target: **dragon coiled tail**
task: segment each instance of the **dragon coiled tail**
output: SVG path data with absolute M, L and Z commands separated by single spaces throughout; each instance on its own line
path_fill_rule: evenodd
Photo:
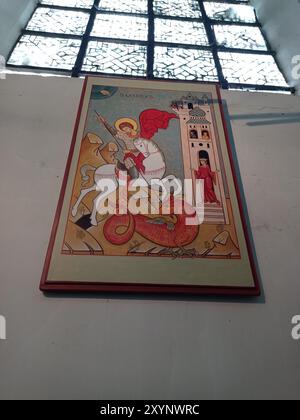
M 127 214 L 125 215 L 121 215 L 117 216 L 115 215 L 106 221 L 104 228 L 104 235 L 107 241 L 108 241 L 114 245 L 123 245 L 130 241 L 134 234 L 135 230 L 135 220 L 132 214 Z
M 188 225 L 187 220 L 189 216 L 185 213 L 176 215 L 176 222 L 171 228 L 169 223 L 161 223 L 161 219 L 158 225 L 150 218 L 144 215 L 133 215 L 129 213 L 125 215 L 112 215 L 106 222 L 103 229 L 104 235 L 107 241 L 114 245 L 123 245 L 131 240 L 135 232 L 150 241 L 159 246 L 174 248 L 182 247 L 190 244 L 195 240 L 199 233 L 199 225 Z M 171 203 L 171 214 L 174 214 L 174 201 L 172 198 Z M 182 202 L 183 206 L 186 203 Z M 195 216 L 196 212 L 192 215 Z

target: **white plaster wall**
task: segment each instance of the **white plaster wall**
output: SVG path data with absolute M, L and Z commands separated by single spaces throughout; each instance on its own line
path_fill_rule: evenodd
M 298 69 L 298 77 L 294 79 L 292 72 L 294 65 L 291 60 L 295 56 L 300 56 L 300 27 L 299 23 L 300 19 L 300 4 L 299 0 L 250 0 L 256 9 L 258 17 L 261 23 L 273 50 L 277 52 L 278 61 L 292 87 L 296 87 L 299 94 L 300 92 L 300 74 Z
M 266 299 L 241 301 L 226 299 L 172 300 L 90 296 L 45 296 L 38 290 L 39 282 L 63 175 L 83 80 L 12 75 L 0 83 L 0 312 L 7 320 L 7 341 L 0 341 L 0 399 L 26 398 L 45 399 L 69 398 L 124 399 L 285 398 L 300 398 L 300 343 L 291 339 L 291 317 L 300 313 L 300 263 L 299 252 L 300 230 L 299 224 L 300 186 L 299 165 L 300 97 L 273 94 L 222 92 L 231 116 L 231 120 Z M 273 113 L 273 123 L 268 125 L 260 118 L 262 113 Z M 284 114 L 290 114 L 287 123 L 283 123 Z M 248 115 L 250 119 L 238 118 L 240 114 Z M 247 125 L 261 122 L 265 125 Z M 296 120 L 291 113 L 298 113 Z
M 37 0 L 1 0 L 0 3 L 0 55 L 7 57 L 10 51 L 14 44 L 17 40 L 22 28 L 24 27 L 34 9 Z

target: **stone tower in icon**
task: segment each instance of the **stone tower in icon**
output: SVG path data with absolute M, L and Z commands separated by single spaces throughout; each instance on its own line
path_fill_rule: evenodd
M 212 108 L 209 103 L 209 98 L 206 97 L 200 98 L 190 95 L 173 102 L 171 106 L 174 112 L 179 116 L 183 154 L 184 168 L 184 174 L 186 179 L 192 179 L 195 184 L 195 172 L 199 167 L 199 159 L 206 159 L 211 169 L 215 174 L 214 191 L 219 203 L 205 203 L 205 223 L 224 224 L 229 223 L 227 204 L 226 199 L 229 198 L 227 183 L 222 171 L 223 165 L 219 151 L 219 147 L 213 122 Z

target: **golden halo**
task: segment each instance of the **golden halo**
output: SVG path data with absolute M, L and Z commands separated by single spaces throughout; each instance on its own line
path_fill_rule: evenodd
M 128 118 L 124 118 L 120 119 L 115 122 L 115 126 L 117 130 L 120 130 L 120 125 L 124 123 L 128 123 L 133 126 L 133 130 L 136 131 L 138 130 L 138 124 L 134 119 Z

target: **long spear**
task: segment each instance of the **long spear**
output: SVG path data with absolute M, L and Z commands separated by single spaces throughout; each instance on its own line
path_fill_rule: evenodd
M 98 118 L 98 121 L 102 123 L 103 125 L 111 135 L 114 139 L 118 145 L 121 149 L 124 154 L 124 149 L 125 149 L 123 145 L 119 142 L 119 140 L 116 136 L 114 132 L 110 126 L 102 116 L 95 110 L 94 111 Z
M 102 116 L 95 110 L 94 111 L 98 118 L 98 122 L 99 120 L 111 135 L 114 139 L 120 148 L 123 155 L 123 159 L 124 159 L 125 153 L 124 154 L 125 147 L 121 144 L 119 140 L 116 136 L 115 133 L 112 128 Z M 143 179 L 145 179 L 142 173 L 139 172 L 136 167 L 134 162 L 133 161 L 134 166 L 128 170 L 128 171 L 130 175 L 133 179 L 139 178 L 140 175 Z

